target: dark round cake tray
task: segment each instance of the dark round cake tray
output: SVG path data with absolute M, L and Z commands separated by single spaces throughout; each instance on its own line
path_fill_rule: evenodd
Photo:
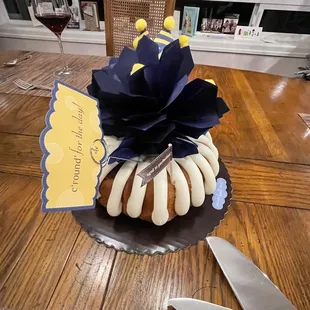
M 113 248 L 118 251 L 124 251 L 131 254 L 150 255 L 163 254 L 180 250 L 196 244 L 202 240 L 216 228 L 223 219 L 228 210 L 232 194 L 232 189 L 230 177 L 224 164 L 219 159 L 220 169 L 217 179 L 217 182 L 219 178 L 226 180 L 226 191 L 227 195 L 222 206 L 214 208 L 212 202 L 213 195 L 207 195 L 202 207 L 191 207 L 188 213 L 183 216 L 178 216 L 169 222 L 162 226 L 157 226 L 150 222 L 131 218 L 123 214 L 117 217 L 112 217 L 108 215 L 105 207 L 101 206 L 98 202 L 95 209 L 88 210 L 72 211 L 73 216 L 76 220 L 87 233 L 98 242 Z

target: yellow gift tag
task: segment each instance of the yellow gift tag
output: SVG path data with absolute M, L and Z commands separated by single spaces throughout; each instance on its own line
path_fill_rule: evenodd
M 43 154 L 41 165 L 43 171 L 42 210 L 45 211 L 62 211 L 94 208 L 97 195 L 102 162 L 107 159 L 107 149 L 103 139 L 103 134 L 101 129 L 99 116 L 98 103 L 96 99 L 56 80 L 52 98 L 50 104 L 50 108 L 46 116 L 46 127 L 41 134 L 40 139 L 40 143 Z

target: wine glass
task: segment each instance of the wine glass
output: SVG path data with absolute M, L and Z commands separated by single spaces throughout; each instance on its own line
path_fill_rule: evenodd
M 64 29 L 67 25 L 71 18 L 71 12 L 67 2 L 67 0 L 32 0 L 32 4 L 34 12 L 35 17 L 45 26 L 55 34 L 58 40 L 63 62 L 63 68 L 55 72 L 55 76 L 59 78 L 66 77 L 72 75 L 72 71 L 67 65 L 65 58 L 61 39 L 61 35 Z

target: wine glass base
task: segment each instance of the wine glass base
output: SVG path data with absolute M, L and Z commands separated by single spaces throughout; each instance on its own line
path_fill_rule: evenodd
M 63 78 L 72 77 L 74 74 L 73 70 L 69 68 L 64 69 L 58 70 L 54 74 L 56 78 L 61 78 L 59 79 Z

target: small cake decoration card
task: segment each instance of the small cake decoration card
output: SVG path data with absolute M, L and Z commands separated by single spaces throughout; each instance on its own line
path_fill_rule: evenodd
M 43 156 L 41 162 L 41 167 L 43 172 L 42 211 L 59 211 L 87 209 L 94 208 L 97 195 L 97 190 L 99 182 L 99 175 L 101 171 L 101 163 L 107 158 L 107 150 L 103 141 L 102 143 L 103 136 L 100 124 L 98 105 L 97 99 L 81 92 L 63 83 L 56 81 L 50 104 L 50 108 L 46 116 L 46 127 L 41 134 L 40 139 L 40 145 L 43 152 Z

